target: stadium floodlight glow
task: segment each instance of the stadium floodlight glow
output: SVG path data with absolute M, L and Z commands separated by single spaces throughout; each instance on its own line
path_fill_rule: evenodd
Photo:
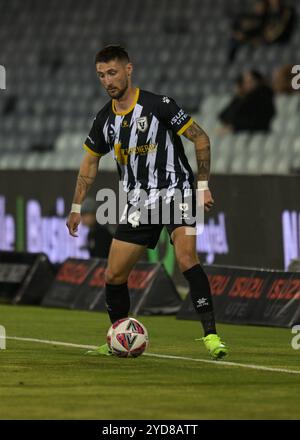
M 6 330 L 4 326 L 0 325 L 0 349 L 6 349 Z
M 4 66 L 2 65 L 0 65 L 0 88 L 1 90 L 5 90 L 6 88 L 6 70 Z

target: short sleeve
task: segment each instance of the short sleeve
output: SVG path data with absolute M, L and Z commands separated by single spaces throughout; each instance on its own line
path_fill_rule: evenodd
M 159 109 L 158 109 L 160 120 L 162 120 L 164 124 L 178 135 L 181 135 L 193 122 L 191 116 L 175 102 L 175 100 L 166 96 L 161 96 L 159 103 Z
M 92 155 L 97 157 L 101 157 L 108 153 L 109 152 L 109 148 L 105 140 L 101 124 L 98 118 L 96 117 L 93 122 L 93 124 L 89 133 L 89 134 L 86 139 L 83 146 L 85 150 L 89 152 Z

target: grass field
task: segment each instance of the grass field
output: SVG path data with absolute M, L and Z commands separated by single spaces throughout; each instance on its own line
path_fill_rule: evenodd
M 218 324 L 219 332 L 231 349 L 230 356 L 225 360 L 233 364 L 223 364 L 219 362 L 198 362 L 193 359 L 210 360 L 201 342 L 193 341 L 202 334 L 198 322 L 177 320 L 173 317 L 139 317 L 149 331 L 150 343 L 148 354 L 169 355 L 188 358 L 184 359 L 156 357 L 144 355 L 135 359 L 121 359 L 113 357 L 86 357 L 84 348 L 7 339 L 7 350 L 0 350 L 1 361 L 0 386 L 0 419 L 9 419 L 213 419 L 300 419 L 300 374 L 290 374 L 284 371 L 261 370 L 234 365 L 235 363 L 300 371 L 300 352 L 291 348 L 291 331 L 286 329 L 224 325 Z M 50 309 L 34 307 L 0 305 L 0 324 L 5 326 L 8 337 L 31 338 L 87 345 L 97 345 L 102 344 L 109 324 L 106 314 L 99 313 Z

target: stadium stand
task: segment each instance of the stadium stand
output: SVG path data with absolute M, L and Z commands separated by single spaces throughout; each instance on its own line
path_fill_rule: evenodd
M 28 0 L 19 8 L 21 0 L 11 0 L 2 7 L 0 18 L 0 40 L 7 43 L 2 45 L 0 64 L 6 67 L 7 86 L 5 91 L 1 91 L 0 110 L 0 169 L 16 168 L 35 169 L 77 169 L 82 155 L 81 147 L 95 114 L 107 100 L 107 96 L 98 83 L 94 69 L 94 55 L 104 44 L 121 43 L 127 48 L 135 65 L 135 83 L 141 87 L 159 93 L 171 95 L 193 115 L 210 135 L 213 154 L 212 173 L 266 173 L 285 174 L 299 169 L 300 129 L 299 119 L 300 95 L 276 95 L 276 116 L 272 122 L 272 131 L 267 134 L 244 134 L 218 136 L 216 132 L 218 113 L 229 99 L 233 81 L 240 72 L 259 67 L 262 72 L 270 77 L 273 69 L 287 63 L 295 64 L 300 58 L 300 27 L 296 27 L 288 45 L 260 46 L 256 49 L 242 46 L 234 62 L 229 65 L 225 62 L 230 25 L 227 10 L 239 10 L 250 5 L 251 1 L 227 0 L 225 9 L 223 0 L 186 0 L 183 7 L 182 0 L 161 0 L 157 9 L 155 0 L 145 0 L 142 5 L 139 0 L 119 0 L 117 10 L 113 1 L 53 0 L 47 4 L 36 0 Z M 188 156 L 195 170 L 196 165 L 192 143 L 185 142 Z M 109 156 L 100 163 L 106 169 L 115 169 L 115 164 Z M 300 3 L 296 0 L 290 2 L 300 16 Z

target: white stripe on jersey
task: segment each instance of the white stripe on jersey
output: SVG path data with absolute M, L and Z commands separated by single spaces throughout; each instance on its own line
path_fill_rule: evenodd
M 136 104 L 132 114 L 130 125 L 131 127 L 130 137 L 128 146 L 129 148 L 137 146 L 138 136 L 137 128 L 136 119 L 140 117 L 142 112 L 143 108 L 140 104 Z M 130 154 L 129 157 L 130 166 L 132 170 L 134 176 L 136 179 L 137 173 L 138 160 L 139 156 L 135 154 Z M 124 176 L 124 183 L 128 180 L 127 176 Z M 129 182 L 127 182 L 127 190 L 128 192 L 128 188 Z M 140 184 L 136 186 L 139 190 Z
M 104 125 L 103 129 L 103 133 L 106 143 L 109 144 L 108 129 L 108 122 L 109 118 L 107 118 Z
M 157 154 L 157 148 L 154 152 L 150 153 L 147 154 L 146 165 L 146 166 L 150 166 L 148 168 L 148 189 L 153 188 L 157 188 L 158 172 L 156 168 L 155 170 L 155 165 Z M 156 137 L 159 125 L 159 121 L 153 114 L 151 123 L 149 129 L 147 139 L 147 144 L 149 142 L 153 144 L 157 143 L 156 142 Z
M 124 116 L 118 115 L 117 116 L 116 114 L 114 123 L 115 129 L 115 139 L 114 143 L 117 144 L 119 143 L 120 135 L 121 124 L 123 119 L 124 119 Z
M 114 119 L 115 134 L 114 143 L 114 144 L 118 144 L 120 139 L 120 133 L 121 127 L 124 117 L 123 115 L 116 115 Z M 124 181 L 125 183 L 128 179 L 128 171 L 126 166 L 121 164 L 118 165 L 122 168 L 124 174 L 123 186 L 125 190 Z M 114 158 L 116 161 L 117 163 L 117 158 L 116 160 L 114 149 L 112 149 Z
M 171 177 L 172 185 L 172 187 L 176 180 L 175 175 L 174 152 L 174 144 L 171 140 L 169 133 L 168 131 L 166 134 L 166 147 L 165 147 L 167 151 L 166 171 L 166 179 L 168 179 L 168 177 Z

